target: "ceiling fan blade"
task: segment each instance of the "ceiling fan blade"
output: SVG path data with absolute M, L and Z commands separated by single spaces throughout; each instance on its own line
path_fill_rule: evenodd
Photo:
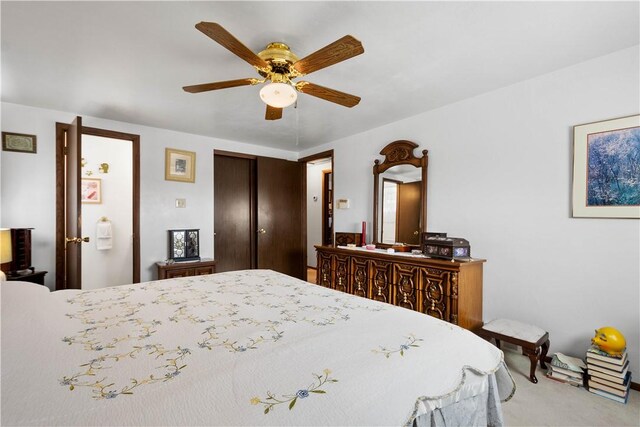
M 266 109 L 265 120 L 277 120 L 282 118 L 282 114 L 283 110 L 282 108 L 278 108 L 267 105 Z
M 198 93 L 203 92 L 234 87 L 250 85 L 255 84 L 258 80 L 252 78 L 242 79 L 209 83 L 204 84 L 200 84 L 182 87 L 184 91 L 192 93 Z
M 260 68 L 269 68 L 269 65 L 227 31 L 223 27 L 216 23 L 206 22 L 199 22 L 195 27 L 200 31 L 236 55 L 255 67 Z
M 335 64 L 361 54 L 364 53 L 364 49 L 360 41 L 349 35 L 347 35 L 296 62 L 293 66 L 300 74 L 308 74 L 321 69 Z
M 307 82 L 301 81 L 296 84 L 296 89 L 301 92 L 313 96 L 332 102 L 351 108 L 358 104 L 362 98 L 356 96 Z

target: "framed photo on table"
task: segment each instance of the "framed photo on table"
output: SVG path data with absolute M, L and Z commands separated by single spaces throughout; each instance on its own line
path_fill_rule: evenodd
M 640 115 L 626 117 L 581 125 L 574 126 L 573 191 L 573 217 L 612 218 L 640 218 Z
M 99 204 L 102 202 L 101 179 L 97 178 L 81 178 L 81 202 L 91 204 Z
M 196 159 L 195 152 L 186 151 L 169 148 L 165 148 L 165 180 L 179 181 L 193 183 L 195 182 L 195 163 Z

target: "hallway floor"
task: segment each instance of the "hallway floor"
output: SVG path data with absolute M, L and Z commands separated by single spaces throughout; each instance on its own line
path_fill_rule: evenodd
M 316 269 L 308 267 L 307 270 L 307 281 L 311 283 L 316 283 L 317 271 Z

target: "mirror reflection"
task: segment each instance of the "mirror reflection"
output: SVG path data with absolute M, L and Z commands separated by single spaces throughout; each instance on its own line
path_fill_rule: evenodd
M 419 245 L 420 233 L 421 173 L 421 169 L 411 165 L 397 165 L 379 175 L 381 193 L 378 199 L 382 201 L 380 208 L 381 212 L 378 241 L 385 244 L 396 244 Z

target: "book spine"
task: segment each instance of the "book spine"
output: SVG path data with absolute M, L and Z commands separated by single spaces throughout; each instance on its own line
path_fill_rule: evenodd
M 589 389 L 590 392 L 598 395 L 612 400 L 621 403 L 626 404 L 628 399 L 628 393 L 626 397 L 622 398 L 618 396 L 612 395 L 603 391 L 597 389 L 593 389 Z
M 577 373 L 573 373 L 569 374 L 569 373 L 563 371 L 559 371 L 552 369 L 550 372 L 554 374 L 555 376 L 559 377 L 563 377 L 573 379 L 577 381 L 582 381 L 583 377 L 582 375 Z
M 621 371 L 625 368 L 627 364 L 625 361 L 625 363 L 621 365 L 617 365 L 605 362 L 597 359 L 591 358 L 587 355 L 587 366 L 592 365 L 600 366 L 608 369 L 620 372 Z
M 608 358 L 595 354 L 587 354 L 587 359 L 597 360 L 614 365 L 619 366 L 620 366 L 624 365 L 627 359 L 625 358 L 616 359 Z
M 626 349 L 620 354 L 613 355 L 601 350 L 598 347 L 592 346 L 586 352 L 592 354 L 599 355 L 608 359 L 622 359 L 627 354 Z
M 597 388 L 607 387 L 618 391 L 622 393 L 628 392 L 629 387 L 628 383 L 627 385 L 614 384 L 605 380 L 600 379 L 596 377 L 590 377 L 589 384 L 593 384 Z
M 620 390 L 591 380 L 588 381 L 589 388 L 593 388 L 597 389 L 622 397 L 626 396 L 628 392 L 628 388 L 627 386 L 624 390 Z
M 606 374 L 600 372 L 595 370 L 590 370 L 589 372 L 589 376 L 594 378 L 592 379 L 597 379 L 610 382 L 619 385 L 625 385 L 627 382 L 629 376 L 629 372 L 625 378 L 616 377 Z
M 570 381 L 566 381 L 566 380 L 555 377 L 549 374 L 547 374 L 547 378 L 552 379 L 550 380 L 556 381 L 561 383 L 570 385 L 576 387 L 580 387 L 583 385 L 576 382 Z
M 587 364 L 588 370 L 589 371 L 594 370 L 607 374 L 618 377 L 623 378 L 626 376 L 627 372 L 627 367 L 624 369 L 620 371 L 621 370 L 612 370 L 608 368 L 597 365 Z

